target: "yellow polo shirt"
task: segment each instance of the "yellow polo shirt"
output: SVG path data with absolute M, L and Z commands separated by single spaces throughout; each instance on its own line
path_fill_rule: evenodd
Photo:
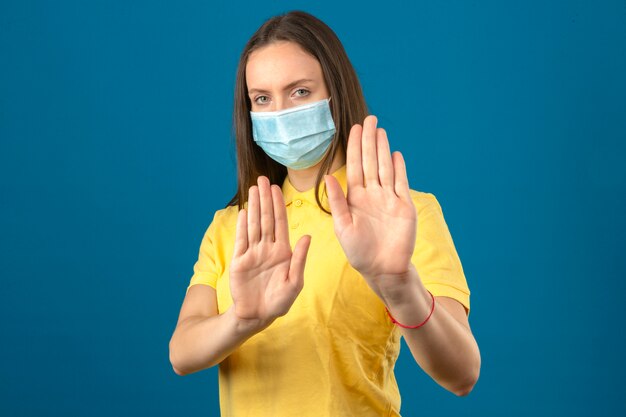
M 400 330 L 388 318 L 384 305 L 363 279 L 349 264 L 334 232 L 332 218 L 317 206 L 313 189 L 299 193 L 286 178 L 282 188 L 288 217 L 290 241 L 293 246 L 304 233 L 312 236 L 306 264 L 303 289 L 287 314 L 279 318 L 267 328 L 249 339 L 219 365 L 220 404 L 222 417 L 249 417 L 399 416 L 400 396 L 393 370 L 400 348 Z M 418 217 L 416 244 L 412 260 L 425 287 L 436 296 L 448 296 L 461 302 L 469 312 L 469 291 L 461 264 L 439 204 L 433 194 L 410 190 Z M 232 305 L 229 283 L 229 263 L 233 252 L 238 208 L 230 207 L 217 211 L 201 242 L 199 254 L 189 286 L 199 284 L 208 285 L 216 289 L 219 313 L 224 312 Z M 333 173 L 346 192 L 346 165 Z

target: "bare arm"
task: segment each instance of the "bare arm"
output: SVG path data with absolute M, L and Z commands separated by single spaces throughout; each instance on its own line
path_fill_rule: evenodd
M 277 318 L 286 314 L 302 289 L 305 264 L 311 237 L 307 235 L 300 238 L 292 251 L 290 246 L 286 211 L 280 187 L 270 184 L 266 177 L 258 177 L 258 186 L 252 186 L 249 191 L 248 209 L 242 209 L 238 215 L 234 250 L 230 266 L 229 281 L 233 303 L 223 314 L 218 314 L 216 291 L 207 285 L 194 285 L 190 287 L 184 301 L 176 328 L 170 342 L 170 360 L 175 372 L 181 376 L 214 366 L 219 363 L 248 339 L 268 326 Z
M 179 321 L 169 344 L 170 360 L 174 370 L 179 375 L 185 375 L 209 368 L 219 363 L 249 338 L 272 323 L 264 323 L 259 320 L 242 320 L 237 318 L 232 307 L 222 314 L 217 314 L 216 301 L 216 293 L 213 288 L 205 285 L 195 285 L 190 287 L 182 307 Z
M 404 159 L 398 151 L 391 154 L 386 132 L 377 126 L 377 119 L 373 116 L 367 116 L 362 126 L 357 124 L 352 127 L 347 146 L 347 197 L 343 192 L 337 180 L 328 174 L 325 178 L 336 234 L 350 263 L 363 277 L 371 288 L 381 299 L 397 321 L 406 325 L 416 325 L 429 314 L 432 300 L 411 261 L 415 248 L 417 221 L 417 214 L 411 197 Z M 454 300 L 439 296 L 433 315 L 425 325 L 417 329 L 401 329 L 406 341 L 416 361 L 436 382 L 457 395 L 465 395 L 470 392 L 478 378 L 480 367 L 480 354 L 461 305 Z
M 464 307 L 456 300 L 446 297 L 434 297 L 436 305 L 432 315 L 426 324 L 416 329 L 400 329 L 415 360 L 424 371 L 443 387 L 459 396 L 468 395 L 479 378 L 481 363 L 480 351 L 471 331 Z M 428 316 L 432 305 L 432 298 L 421 282 L 416 270 L 412 267 L 405 277 L 385 277 L 386 281 L 396 280 L 396 285 L 385 286 L 382 297 L 390 312 L 397 321 L 408 326 L 415 326 Z

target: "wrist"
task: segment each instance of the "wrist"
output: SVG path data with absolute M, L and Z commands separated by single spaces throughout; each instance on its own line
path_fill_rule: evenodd
M 431 304 L 430 311 L 427 317 L 421 322 L 417 324 L 405 324 L 408 322 L 403 322 L 393 317 L 388 308 L 386 308 L 387 313 L 392 322 L 400 327 L 410 329 L 416 329 L 421 327 L 427 323 L 430 319 L 434 311 L 436 303 L 434 296 L 429 290 L 428 292 L 431 298 Z M 415 311 L 413 310 L 409 311 L 409 315 L 414 315 Z
M 411 264 L 408 271 L 404 274 L 394 275 L 387 275 L 375 277 L 378 283 L 379 295 L 385 305 L 391 320 L 393 322 L 401 327 L 410 328 L 417 328 L 426 323 L 431 318 L 436 302 L 433 294 L 429 292 L 423 284 L 419 276 L 415 267 Z
M 407 271 L 399 274 L 383 274 L 372 277 L 365 277 L 367 281 L 374 283 L 377 289 L 377 293 L 387 307 L 399 307 L 413 304 L 420 298 L 419 295 L 425 291 L 416 269 L 413 264 L 409 264 Z
M 227 309 L 224 313 L 231 326 L 230 326 L 239 337 L 250 337 L 255 334 L 258 333 L 268 327 L 274 320 L 248 319 L 241 318 L 237 316 L 234 305 Z
M 415 329 L 420 327 L 430 320 L 436 306 L 436 302 L 433 294 L 429 292 L 423 284 L 415 266 L 410 262 L 406 272 L 395 274 L 363 275 L 363 276 L 383 302 L 386 308 L 392 322 L 401 327 Z

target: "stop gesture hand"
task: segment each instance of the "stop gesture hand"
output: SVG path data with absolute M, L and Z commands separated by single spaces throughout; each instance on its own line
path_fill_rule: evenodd
M 248 208 L 240 211 L 237 223 L 235 246 L 230 269 L 230 283 L 235 315 L 240 321 L 253 326 L 264 327 L 270 324 L 275 319 L 287 313 L 303 287 L 303 278 L 306 259 L 311 237 L 306 234 L 298 241 L 292 254 L 289 240 L 287 218 L 283 197 L 280 188 L 276 185 L 271 186 L 267 177 L 261 176 L 258 180 L 258 185 L 249 188 Z
M 386 290 L 397 285 L 401 280 L 405 278 L 412 267 L 411 260 L 415 244 L 417 221 L 417 214 L 410 195 L 405 165 L 402 155 L 398 152 L 391 154 L 385 130 L 376 127 L 377 121 L 374 116 L 368 116 L 362 126 L 356 124 L 351 129 L 347 147 L 347 197 L 345 197 L 337 180 L 329 174 L 325 178 L 334 224 L 335 233 L 351 265 L 362 274 L 372 289 L 382 298 Z

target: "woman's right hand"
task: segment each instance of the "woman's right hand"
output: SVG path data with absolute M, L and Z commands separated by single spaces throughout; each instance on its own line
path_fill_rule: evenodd
M 240 210 L 237 221 L 235 245 L 230 268 L 230 284 L 235 316 L 241 321 L 256 327 L 266 327 L 277 318 L 286 314 L 302 289 L 305 264 L 311 236 L 305 234 L 297 243 L 292 254 L 289 240 L 287 215 L 280 187 L 276 185 L 270 185 L 268 178 L 261 175 L 257 181 L 258 186 L 253 186 L 249 188 L 248 208 Z

